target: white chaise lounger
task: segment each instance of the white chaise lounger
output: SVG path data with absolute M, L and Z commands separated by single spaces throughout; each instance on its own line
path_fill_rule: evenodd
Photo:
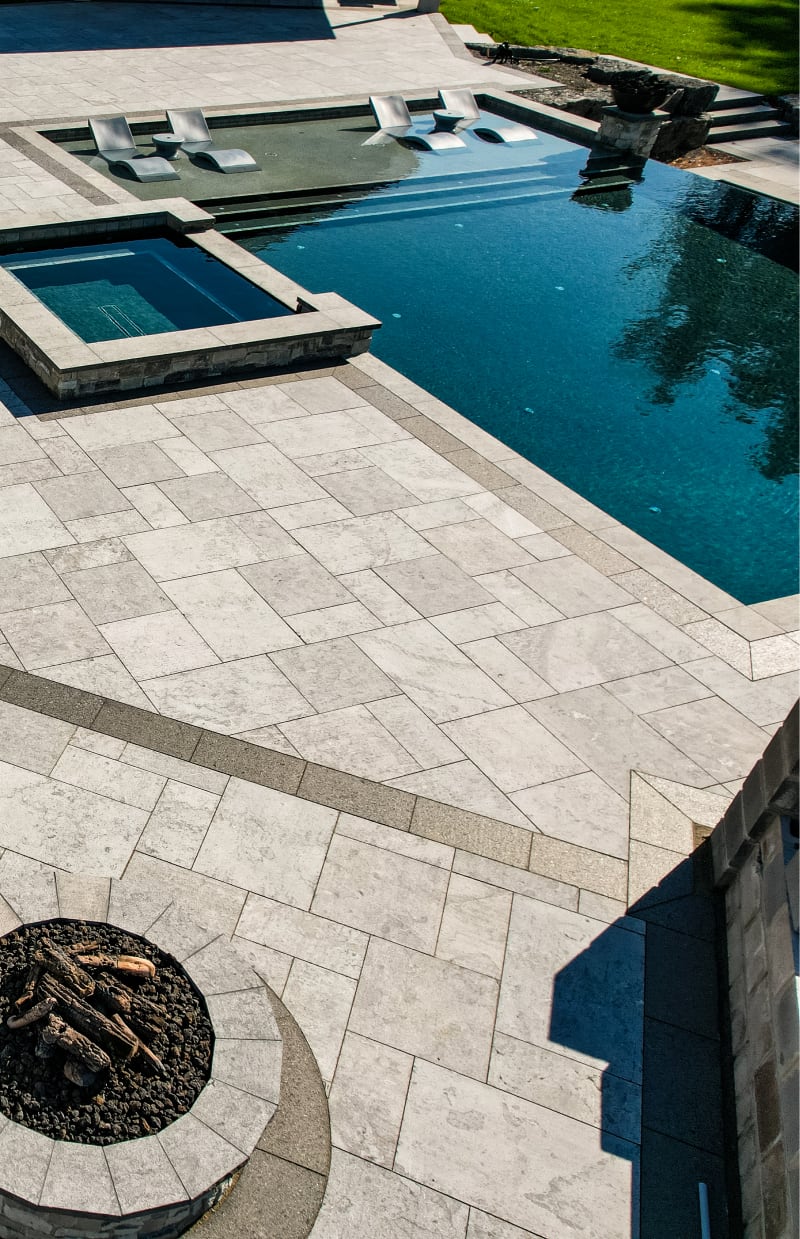
M 461 114 L 464 118 L 463 127 L 472 129 L 478 136 L 492 141 L 509 143 L 536 140 L 537 135 L 534 130 L 524 124 L 497 117 L 490 120 L 484 115 L 483 116 L 472 91 L 467 88 L 453 88 L 439 90 L 439 99 L 444 109 Z
M 414 122 L 404 99 L 400 96 L 370 96 L 369 102 L 380 133 L 435 151 L 450 150 L 464 147 L 466 142 L 456 134 L 451 132 L 431 131 L 420 127 L 421 122 Z
M 193 156 L 200 162 L 208 163 L 221 173 L 234 173 L 258 170 L 259 165 L 247 151 L 237 148 L 221 148 L 215 146 L 205 118 L 201 109 L 179 109 L 166 112 L 173 133 L 182 139 L 182 148 L 188 155 Z
M 134 178 L 142 182 L 147 182 L 179 178 L 178 174 L 166 159 L 161 156 L 144 156 L 139 153 L 128 123 L 124 115 L 111 118 L 101 119 L 89 119 L 88 123 L 99 155 L 106 161 L 111 168 L 120 167 L 126 168 Z

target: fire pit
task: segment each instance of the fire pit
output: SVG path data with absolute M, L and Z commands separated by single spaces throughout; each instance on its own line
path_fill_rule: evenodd
M 65 1140 L 102 1145 L 157 1132 L 189 1110 L 210 1076 L 213 1033 L 202 999 L 179 964 L 145 940 L 108 926 L 58 920 L 23 928 L 7 937 L 0 948 L 0 1113 L 46 1135 Z
M 31 1239 L 46 1235 L 77 1239 L 98 1235 L 121 1239 L 169 1239 L 182 1233 L 224 1194 L 258 1142 L 278 1103 L 282 1045 L 265 985 L 221 935 L 191 923 L 166 893 L 130 890 L 124 883 L 91 878 L 81 889 L 67 883 L 56 899 L 55 915 L 19 926 L 0 939 L 0 1238 Z

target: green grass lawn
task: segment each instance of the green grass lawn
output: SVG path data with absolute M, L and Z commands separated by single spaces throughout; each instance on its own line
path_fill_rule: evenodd
M 798 64 L 798 8 L 796 0 L 622 0 L 616 4 L 601 0 L 442 0 L 441 10 L 452 23 L 471 23 L 480 31 L 518 44 L 569 46 L 625 57 L 765 94 L 779 94 L 797 90 Z

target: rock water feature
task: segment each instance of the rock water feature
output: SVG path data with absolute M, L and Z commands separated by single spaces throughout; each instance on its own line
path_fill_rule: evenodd
M 0 1239 L 176 1239 L 230 1190 L 278 1107 L 283 1045 L 267 986 L 219 932 L 196 925 L 167 892 L 100 878 L 75 879 L 59 874 L 53 887 L 41 882 L 39 917 L 28 898 L 27 924 L 18 920 L 0 939 Z M 0 906 L 10 910 L 17 901 L 16 891 L 0 888 Z
M 157 1132 L 189 1109 L 209 1078 L 213 1037 L 210 1022 L 198 993 L 175 962 L 147 941 L 107 926 L 90 926 L 82 922 L 54 921 L 41 926 L 28 926 L 6 937 L 0 946 L 0 1113 L 50 1137 L 101 1145 Z

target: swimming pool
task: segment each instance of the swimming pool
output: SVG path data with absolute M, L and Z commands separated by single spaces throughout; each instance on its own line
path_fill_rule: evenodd
M 0 265 L 11 272 L 85 342 L 106 341 L 292 314 L 290 309 L 188 241 L 157 236 L 58 248 L 45 248 L 2 256 Z
M 225 227 L 239 243 L 308 287 L 332 287 L 384 321 L 371 346 L 376 354 L 608 512 L 736 597 L 748 603 L 793 593 L 798 587 L 796 279 L 780 260 L 793 251 L 793 209 L 651 162 L 633 190 L 573 200 L 587 150 L 551 135 L 520 150 L 499 149 L 473 173 L 469 157 L 417 153 L 411 174 L 349 199 L 344 195 Z

